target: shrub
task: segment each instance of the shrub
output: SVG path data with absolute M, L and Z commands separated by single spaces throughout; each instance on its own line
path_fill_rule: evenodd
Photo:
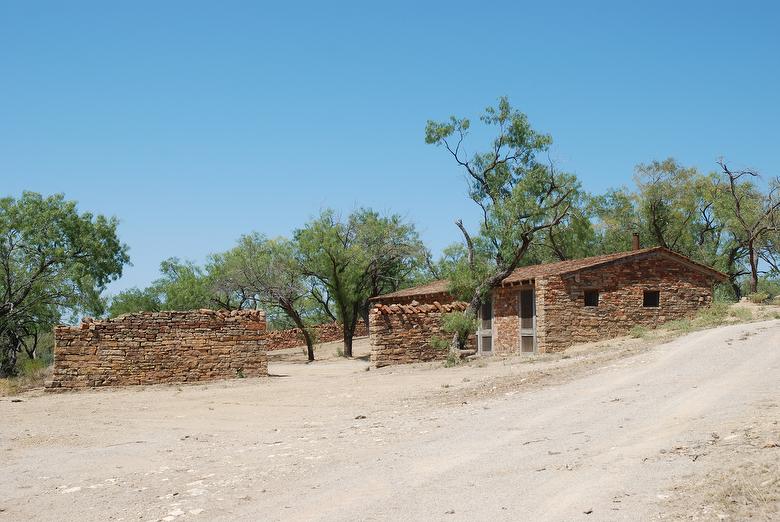
M 647 335 L 648 331 L 646 327 L 639 325 L 634 325 L 629 332 L 629 335 L 634 338 L 643 338 Z
M 778 295 L 773 298 L 772 303 L 773 305 L 780 306 L 780 295 Z
M 444 351 L 448 349 L 450 344 L 446 339 L 440 336 L 432 336 L 429 341 L 429 345 L 433 348 L 437 350 Z
M 668 330 L 680 332 L 685 333 L 692 331 L 693 327 L 692 322 L 688 319 L 678 319 L 680 320 L 668 321 L 665 326 Z
M 724 302 L 718 302 L 700 311 L 694 321 L 696 325 L 701 327 L 716 326 L 722 324 L 729 315 L 729 305 Z
M 459 312 L 452 312 L 442 316 L 442 331 L 451 335 L 457 334 L 459 348 L 462 349 L 466 346 L 469 336 L 473 334 L 476 330 L 477 324 L 475 316 L 471 314 L 467 314 Z
M 729 312 L 730 316 L 742 321 L 749 321 L 753 319 L 753 314 L 751 310 L 747 308 L 739 307 L 733 307 Z
M 755 304 L 761 304 L 765 302 L 769 299 L 769 294 L 762 292 L 757 292 L 748 295 L 747 297 L 749 301 Z
M 461 362 L 461 360 L 459 356 L 451 352 L 449 352 L 447 357 L 444 363 L 444 366 L 448 368 L 451 367 L 459 365 Z
M 714 289 L 714 294 L 713 298 L 716 303 L 733 303 L 737 301 L 737 299 L 733 287 L 728 283 L 722 283 L 716 285 Z

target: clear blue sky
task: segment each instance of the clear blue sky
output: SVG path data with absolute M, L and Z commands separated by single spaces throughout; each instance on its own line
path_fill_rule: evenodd
M 442 150 L 423 144 L 424 121 L 455 115 L 475 116 L 502 94 L 529 115 L 534 127 L 554 135 L 553 157 L 561 168 L 576 173 L 591 192 L 630 183 L 634 164 L 670 156 L 708 172 L 720 156 L 770 175 L 780 174 L 780 99 L 780 5 L 775 2 L 454 2 L 312 3 L 211 1 L 54 2 L 11 0 L 0 3 L 0 178 L 2 195 L 18 195 L 23 190 L 64 193 L 84 210 L 119 216 L 121 238 L 129 245 L 133 265 L 111 290 L 147 284 L 157 276 L 159 261 L 172 255 L 201 262 L 208 253 L 228 249 L 240 235 L 256 229 L 271 236 L 288 234 L 325 206 L 347 212 L 360 205 L 401 213 L 417 224 L 424 240 L 435 251 L 460 238 L 453 219 L 474 220 L 462 175 Z

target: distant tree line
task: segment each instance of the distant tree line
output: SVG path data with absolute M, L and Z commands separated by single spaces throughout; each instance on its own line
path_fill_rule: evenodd
M 414 225 L 394 214 L 384 215 L 369 209 L 359 209 L 346 216 L 327 209 L 286 238 L 270 238 L 256 232 L 242 236 L 231 250 L 210 256 L 202 266 L 172 257 L 160 263 L 161 276 L 146 288 L 131 288 L 107 299 L 103 294 L 108 283 L 119 278 L 128 259 L 128 248 L 116 236 L 117 219 L 83 213 L 61 195 L 46 197 L 26 191 L 19 199 L 0 199 L 0 376 L 14 374 L 19 353 L 35 359 L 40 337 L 58 323 L 84 314 L 117 316 L 129 312 L 206 308 L 266 308 L 271 327 L 298 327 L 303 331 L 309 360 L 314 360 L 314 325 L 337 319 L 343 326 L 344 356 L 351 356 L 355 325 L 368 319 L 370 298 L 437 278 L 449 279 L 451 292 L 470 303 L 465 315 L 475 314 L 489 290 L 519 266 L 629 250 L 632 232 L 639 232 L 644 246 L 664 246 L 729 274 L 729 283 L 719 291 L 732 299 L 780 283 L 780 179 L 765 181 L 754 170 L 736 169 L 721 159 L 712 173 L 702 173 L 671 158 L 637 165 L 633 184 L 598 194 L 587 193 L 575 175 L 558 170 L 547 154 L 553 138 L 533 129 L 527 118 L 502 97 L 495 107 L 488 107 L 478 120 L 493 136 L 478 153 L 465 154 L 467 143 L 472 151 L 470 119 L 453 117 L 443 122 L 428 121 L 425 142 L 442 147 L 467 180 L 467 194 L 479 214 L 478 229 L 470 231 L 459 218 L 455 221 L 463 240 L 446 248 L 437 259 L 424 246 Z M 456 335 L 451 346 L 460 346 Z
M 336 320 L 343 324 L 344 356 L 352 356 L 352 342 L 358 321 L 368 322 L 369 299 L 427 279 L 425 265 L 426 251 L 414 227 L 397 215 L 384 216 L 370 209 L 359 209 L 344 218 L 331 210 L 326 210 L 295 232 L 291 238 L 269 238 L 257 233 L 242 236 L 232 250 L 211 256 L 203 268 L 172 258 L 161 263 L 162 277 L 144 289 L 132 289 L 119 293 L 110 300 L 109 314 L 114 316 L 129 312 L 203 308 L 262 308 L 267 310 L 271 327 L 299 327 L 303 332 L 309 360 L 314 360 L 314 325 Z

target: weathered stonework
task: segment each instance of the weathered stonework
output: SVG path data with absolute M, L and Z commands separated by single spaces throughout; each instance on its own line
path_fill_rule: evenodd
M 98 321 L 87 319 L 78 327 L 60 326 L 55 328 L 54 368 L 53 379 L 46 387 L 51 391 L 102 386 L 192 382 L 241 377 L 267 376 L 266 337 L 265 312 L 254 310 L 231 311 L 195 310 L 128 314 L 114 319 Z
M 634 326 L 655 327 L 667 321 L 689 317 L 712 303 L 714 282 L 728 279 L 725 275 L 664 248 L 656 247 L 587 258 L 519 268 L 492 291 L 492 352 L 497 354 L 520 353 L 521 347 L 519 298 L 522 290 L 534 290 L 535 319 L 531 318 L 524 335 L 536 352 L 553 352 L 563 350 L 573 344 L 611 338 L 627 334 Z M 446 302 L 465 307 L 464 303 L 455 303 L 446 292 L 447 281 L 439 280 L 414 289 L 408 289 L 379 297 L 371 317 L 372 341 L 372 358 L 379 364 L 396 364 L 444 357 L 446 353 L 434 353 L 426 344 L 431 336 L 440 334 L 441 312 L 430 308 L 434 302 L 440 307 Z M 659 307 L 643 307 L 644 291 L 658 291 L 660 296 Z M 584 294 L 588 290 L 599 291 L 598 306 L 585 306 Z M 533 335 L 535 323 L 535 344 Z
M 573 344 L 593 341 L 625 335 L 636 325 L 653 328 L 667 321 L 693 316 L 701 307 L 711 304 L 713 283 L 712 279 L 701 272 L 663 257 L 653 258 L 649 257 L 635 260 L 627 260 L 602 268 L 586 269 L 570 277 L 552 276 L 536 281 L 537 340 L 540 353 L 559 351 Z M 643 295 L 645 290 L 660 290 L 660 307 L 643 307 Z M 599 289 L 599 304 L 595 307 L 584 306 L 584 293 L 586 289 Z
M 300 329 L 296 328 L 291 329 L 277 330 L 268 330 L 266 336 L 268 341 L 266 347 L 268 351 L 297 347 L 305 345 L 304 337 Z M 321 343 L 339 341 L 343 339 L 343 327 L 340 322 L 334 322 L 313 326 L 316 338 L 316 343 Z M 367 336 L 368 332 L 365 324 L 362 320 L 357 323 L 355 331 L 355 337 L 360 337 Z
M 438 301 L 421 305 L 415 301 L 403 305 L 399 304 L 385 305 L 377 302 L 370 312 L 369 325 L 371 348 L 371 363 L 378 367 L 399 364 L 446 359 L 447 350 L 434 348 L 430 343 L 432 337 L 437 336 L 448 338 L 441 330 L 442 315 L 455 311 L 463 311 L 466 307 L 466 303 L 454 302 L 450 299 L 449 303 L 443 304 Z

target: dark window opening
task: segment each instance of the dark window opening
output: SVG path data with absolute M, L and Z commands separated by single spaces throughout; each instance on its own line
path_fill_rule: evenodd
M 589 306 L 594 307 L 598 306 L 599 302 L 599 290 L 584 290 L 584 306 Z
M 643 296 L 643 307 L 659 307 L 660 303 L 660 291 L 655 290 L 649 291 L 651 290 L 645 290 Z

